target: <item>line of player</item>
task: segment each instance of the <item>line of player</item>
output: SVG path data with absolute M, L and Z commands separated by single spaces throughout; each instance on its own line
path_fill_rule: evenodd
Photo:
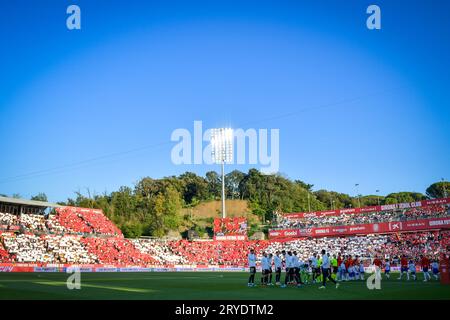
M 339 282 L 346 281 L 365 280 L 365 267 L 363 262 L 359 256 L 343 255 L 340 254 L 331 256 L 324 250 L 319 254 L 314 254 L 306 261 L 300 260 L 296 251 L 277 251 L 275 255 L 264 252 L 260 261 L 261 269 L 261 286 L 273 286 L 273 270 L 275 270 L 275 285 L 285 288 L 289 285 L 295 285 L 299 288 L 306 284 L 313 283 L 323 283 L 318 289 L 325 289 L 327 280 L 334 283 L 337 289 L 339 286 Z M 439 264 L 437 260 L 432 261 L 426 256 L 420 256 L 419 264 L 424 276 L 424 283 L 431 280 L 430 269 L 435 280 L 439 280 Z M 403 255 L 400 260 L 400 275 L 398 280 L 402 280 L 404 274 L 408 280 L 417 280 L 416 272 L 417 268 L 415 261 Z M 382 270 L 384 270 L 385 279 L 390 279 L 392 261 L 388 259 L 381 260 L 378 256 L 374 256 L 371 263 L 374 267 L 376 275 L 380 280 Z M 252 287 L 256 286 L 255 281 L 257 258 L 253 248 L 248 255 L 248 266 L 250 270 L 250 274 L 247 286 Z M 284 283 L 281 282 L 281 275 L 283 268 L 285 271 Z

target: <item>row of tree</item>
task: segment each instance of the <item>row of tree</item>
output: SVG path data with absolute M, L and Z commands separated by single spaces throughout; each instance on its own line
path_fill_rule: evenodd
M 182 208 L 192 207 L 204 201 L 217 200 L 221 198 L 221 176 L 212 170 L 203 177 L 191 172 L 187 172 L 178 176 L 173 176 L 157 179 L 146 177 L 137 182 L 133 188 L 125 186 L 109 194 L 97 195 L 87 195 L 77 192 L 76 197 L 59 204 L 102 209 L 111 220 L 118 225 L 127 237 L 135 237 L 144 235 L 161 237 L 171 230 L 179 230 L 189 225 L 188 221 L 190 217 L 181 215 Z M 450 182 L 440 182 L 430 185 L 426 190 L 426 194 L 414 192 L 405 192 L 393 193 L 386 196 L 369 195 L 354 197 L 347 194 L 325 190 L 313 191 L 313 185 L 299 180 L 292 180 L 282 175 L 265 175 L 254 168 L 245 173 L 236 170 L 226 175 L 225 184 L 227 198 L 247 200 L 252 213 L 260 217 L 262 224 L 273 219 L 273 212 L 302 212 L 376 205 L 418 201 L 430 198 L 442 198 L 450 188 Z M 46 201 L 47 197 L 41 193 L 32 199 Z

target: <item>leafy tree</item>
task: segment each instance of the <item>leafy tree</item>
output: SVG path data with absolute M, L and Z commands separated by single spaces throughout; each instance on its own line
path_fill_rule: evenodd
M 391 204 L 407 202 L 414 202 L 427 199 L 426 198 L 426 196 L 420 193 L 414 192 L 400 192 L 396 193 L 392 193 L 386 196 L 384 200 L 385 204 Z
M 234 170 L 226 175 L 225 178 L 225 187 L 227 195 L 227 197 L 231 197 L 233 199 L 237 199 L 241 198 L 241 194 L 240 191 L 239 186 L 245 175 L 242 171 Z
M 45 193 L 39 193 L 36 195 L 31 197 L 31 200 L 37 201 L 41 201 L 46 202 L 48 201 L 47 196 Z
M 191 204 L 196 201 L 207 200 L 208 198 L 208 185 L 207 181 L 203 178 L 191 172 L 187 172 L 179 176 L 181 182 L 183 187 L 183 198 L 186 204 Z
M 434 183 L 427 188 L 426 191 L 427 196 L 431 198 L 441 198 L 448 197 L 450 193 L 450 182 L 446 181 L 441 181 L 443 182 L 438 182 Z
M 306 190 L 310 192 L 312 192 L 312 189 L 314 185 L 312 184 L 308 184 L 300 180 L 296 180 L 293 182 L 297 184 L 301 187 Z
M 221 179 L 216 171 L 210 171 L 206 173 L 206 180 L 208 187 L 208 192 L 212 198 L 212 199 L 216 199 L 221 197 Z

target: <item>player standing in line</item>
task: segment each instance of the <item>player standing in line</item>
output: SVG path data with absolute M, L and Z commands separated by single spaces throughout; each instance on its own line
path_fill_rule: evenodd
M 350 277 L 349 278 L 350 268 L 349 270 L 350 266 L 350 258 L 351 260 L 350 256 L 347 256 L 345 260 L 345 271 L 346 269 L 345 276 L 345 281 L 349 281 Z
M 340 268 L 340 277 L 339 275 L 340 281 L 344 281 L 346 277 L 346 259 L 344 259 L 341 261 Z
M 282 250 L 282 269 L 284 268 L 286 273 L 287 273 L 286 266 L 287 256 L 287 252 L 284 250 Z
M 275 277 L 276 285 L 281 285 L 281 276 L 282 264 L 282 260 L 279 255 L 280 255 L 280 252 L 278 250 L 275 255 L 273 261 L 274 259 L 275 275 L 276 275 Z
M 311 258 L 310 258 L 312 270 L 312 283 L 317 282 L 318 268 L 318 260 L 316 255 L 315 252 Z
M 302 283 L 302 281 L 300 277 L 300 262 L 296 251 L 294 251 L 293 254 L 293 269 L 294 269 L 293 273 L 294 279 L 297 285 L 297 287 L 301 287 Z
M 323 278 L 322 270 L 321 266 L 322 268 L 322 256 L 321 258 L 319 254 L 317 262 L 318 267 L 317 270 L 318 274 L 317 278 L 319 283 L 322 282 Z M 330 275 L 331 273 L 331 268 L 330 270 Z
M 268 268 L 269 276 L 268 274 L 269 278 L 268 285 L 271 286 L 273 286 L 272 279 L 272 274 L 273 270 L 272 269 L 273 259 L 273 255 L 270 253 L 268 256 L 268 262 L 269 270 Z
M 375 269 L 376 279 L 382 280 L 381 274 L 382 262 L 378 257 L 379 256 L 375 256 L 373 263 L 375 265 Z
M 353 262 L 353 268 L 354 276 L 355 280 L 359 280 L 360 279 L 359 274 L 359 261 L 358 256 L 356 256 Z
M 268 259 L 267 254 L 265 251 L 261 260 L 261 270 L 262 272 L 261 283 L 263 286 L 267 285 L 269 273 L 269 263 Z
M 431 264 L 431 266 L 434 278 L 436 279 L 434 280 L 438 280 L 439 278 L 439 264 L 437 260 L 434 260 Z
M 387 259 L 385 261 L 385 275 L 388 280 L 390 277 L 390 261 L 391 260 Z
M 364 281 L 365 279 L 365 270 L 364 265 L 362 261 L 360 261 L 359 264 L 359 274 L 360 280 Z
M 408 266 L 407 280 L 409 281 L 410 279 L 410 273 L 415 281 L 416 279 L 417 281 L 416 274 L 416 266 L 413 260 L 410 260 Z
M 332 258 L 331 261 L 332 271 L 332 275 L 333 279 L 337 280 L 338 270 L 338 261 L 335 254 Z
M 425 256 L 421 256 L 421 267 L 423 272 L 424 278 L 424 280 L 422 281 L 426 282 L 432 279 L 429 273 L 430 264 L 430 260 Z
M 353 260 L 351 255 L 349 255 L 348 262 L 349 265 L 348 270 L 349 277 L 352 282 L 354 279 L 355 274 L 354 269 L 354 260 Z
M 406 273 L 409 279 L 408 270 L 408 261 L 405 255 L 403 255 L 400 262 L 401 267 L 400 271 L 400 275 L 398 279 L 399 280 L 401 280 L 403 275 L 404 274 Z
M 293 265 L 292 252 L 290 251 L 287 252 L 286 261 L 286 267 L 285 283 L 280 287 L 285 288 L 286 288 L 289 282 L 292 281 L 293 276 L 293 270 L 294 272 Z
M 339 282 L 338 284 L 331 276 L 331 266 L 329 256 L 327 255 L 325 250 L 322 250 L 322 260 L 321 264 L 322 274 L 322 286 L 318 288 L 321 289 L 325 289 L 326 287 L 326 281 L 327 279 L 334 283 L 336 287 L 336 290 L 339 286 Z
M 341 275 L 341 265 L 343 260 L 341 256 L 341 253 L 338 253 L 337 262 L 338 267 L 337 280 L 340 281 L 342 280 Z
M 254 287 L 255 285 L 254 280 L 255 282 L 256 266 L 256 257 L 254 249 L 251 249 L 249 254 L 248 255 L 248 263 L 250 271 L 250 276 L 248 282 L 248 287 Z
M 308 270 L 309 266 L 308 262 L 301 261 L 300 264 L 300 276 L 303 283 L 306 284 L 309 282 L 309 277 Z

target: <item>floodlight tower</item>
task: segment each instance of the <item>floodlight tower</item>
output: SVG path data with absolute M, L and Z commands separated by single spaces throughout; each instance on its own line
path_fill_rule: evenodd
M 217 129 L 211 129 L 211 133 L 212 159 L 216 164 L 221 164 L 222 182 L 222 218 L 226 218 L 225 197 L 225 176 L 224 169 L 225 163 L 231 163 L 233 159 L 233 139 L 234 141 L 233 129 L 229 128 L 219 128 Z

